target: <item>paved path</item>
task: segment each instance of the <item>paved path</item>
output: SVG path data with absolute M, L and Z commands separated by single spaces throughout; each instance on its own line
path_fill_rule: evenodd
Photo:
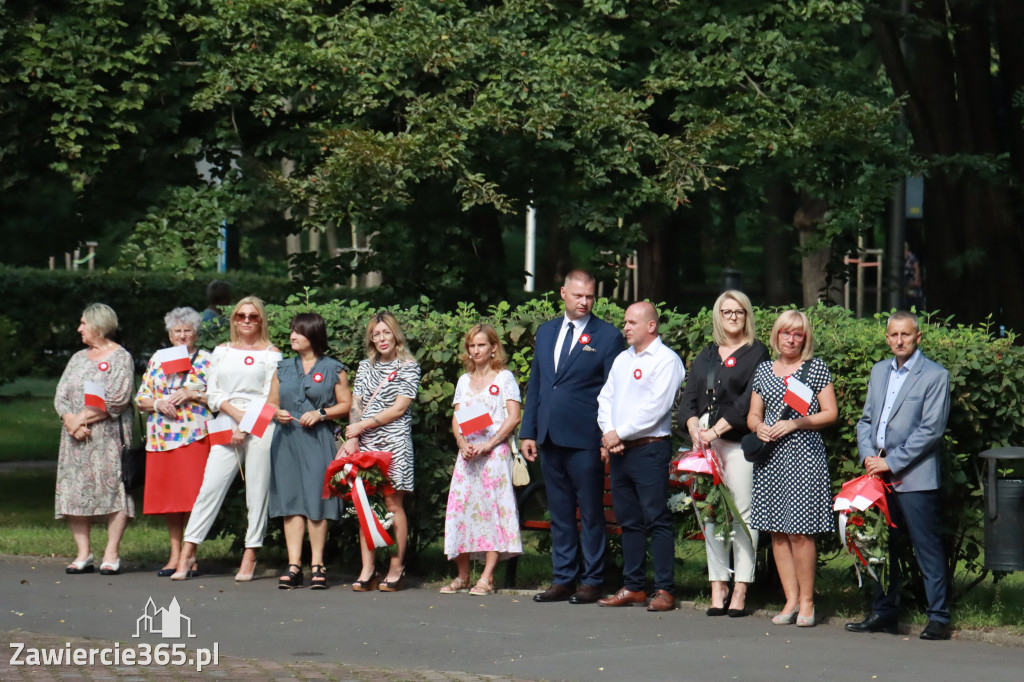
M 6 557 L 0 557 L 0 646 L 9 653 L 0 657 L 0 679 L 171 679 L 197 676 L 185 667 L 49 666 L 43 669 L 11 665 L 12 642 L 38 648 L 97 648 L 117 644 L 120 650 L 181 643 L 190 651 L 217 646 L 219 662 L 206 668 L 201 675 L 232 679 L 447 680 L 515 679 L 544 680 L 837 680 L 1020 681 L 1024 675 L 1024 652 L 1020 638 L 1005 637 L 1000 641 L 966 641 L 968 633 L 951 642 L 922 642 L 913 633 L 897 636 L 847 634 L 837 622 L 810 629 L 773 626 L 763 613 L 744 619 L 708 618 L 691 606 L 666 614 L 653 614 L 639 608 L 613 609 L 532 602 L 529 594 L 500 594 L 479 598 L 463 594 L 443 597 L 431 586 L 394 593 L 358 594 L 336 583 L 329 591 L 278 590 L 272 576 L 246 584 L 235 584 L 230 575 L 211 575 L 176 583 L 139 569 L 120 576 L 65 575 L 63 559 Z M 133 637 L 150 597 L 157 608 L 169 607 L 175 598 L 190 623 L 195 638 L 164 639 L 143 629 L 142 638 Z

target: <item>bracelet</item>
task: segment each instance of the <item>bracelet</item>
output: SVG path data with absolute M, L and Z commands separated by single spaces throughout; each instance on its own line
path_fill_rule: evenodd
M 716 437 L 721 438 L 721 434 L 717 431 L 717 428 L 713 426 L 711 429 L 716 436 Z
M 373 416 L 372 418 L 371 416 L 372 421 L 378 426 L 380 426 L 381 425 L 378 419 L 377 420 L 377 416 Z

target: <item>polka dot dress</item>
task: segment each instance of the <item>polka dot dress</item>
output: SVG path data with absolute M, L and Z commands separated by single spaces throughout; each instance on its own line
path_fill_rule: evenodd
M 799 430 L 781 439 L 766 463 L 754 466 L 754 474 L 750 525 L 758 530 L 793 534 L 815 534 L 832 532 L 834 528 L 829 472 L 824 444 L 819 431 Z M 769 426 L 778 420 L 786 387 L 783 379 L 774 375 L 771 360 L 758 365 L 755 373 L 752 390 L 763 398 L 765 421 Z M 811 402 L 809 415 L 820 412 L 817 396 L 823 388 L 832 382 L 831 374 L 823 361 L 816 358 L 811 360 L 805 381 L 815 395 Z M 787 408 L 783 418 L 791 418 L 795 413 Z

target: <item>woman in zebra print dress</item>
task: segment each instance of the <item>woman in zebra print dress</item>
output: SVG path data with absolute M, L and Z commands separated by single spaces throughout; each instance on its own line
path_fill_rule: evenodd
M 396 492 L 385 497 L 385 506 L 393 515 L 392 533 L 396 543 L 396 554 L 392 556 L 386 577 L 379 584 L 380 591 L 396 591 L 401 589 L 408 529 L 403 503 L 404 494 L 413 490 L 413 447 L 411 433 L 411 404 L 416 397 L 421 371 L 407 346 L 406 340 L 398 321 L 392 313 L 385 311 L 374 315 L 367 325 L 365 344 L 368 357 L 359 363 L 353 388 L 353 397 L 358 399 L 362 407 L 361 418 L 347 426 L 345 450 L 350 454 L 362 451 L 385 451 L 393 453 L 388 476 Z M 370 591 L 377 582 L 374 549 L 360 533 L 362 569 L 358 580 L 353 583 L 353 591 Z

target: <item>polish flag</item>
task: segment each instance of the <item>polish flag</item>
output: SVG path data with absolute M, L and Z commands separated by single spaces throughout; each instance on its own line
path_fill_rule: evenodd
M 157 352 L 157 359 L 161 366 L 162 371 L 166 375 L 190 371 L 192 366 L 187 346 L 183 345 L 177 345 L 171 347 L 162 349 Z
M 462 408 L 455 411 L 455 417 L 460 429 L 465 436 L 482 430 L 492 425 L 493 421 L 484 403 L 476 403 Z
M 208 420 L 206 424 L 210 445 L 229 445 L 231 440 L 234 426 L 234 420 L 230 417 L 226 415 L 222 415 L 214 419 Z
M 255 400 L 250 403 L 242 420 L 239 426 L 240 430 L 248 433 L 258 438 L 262 437 L 273 418 L 275 413 L 275 409 L 272 405 L 268 405 L 263 399 Z
M 84 398 L 85 406 L 95 408 L 105 412 L 106 411 L 105 392 L 105 388 L 103 384 L 91 381 L 84 381 Z
M 795 377 L 792 376 L 787 379 L 787 387 L 784 397 L 784 403 L 790 406 L 801 415 L 806 416 L 809 410 L 811 402 L 814 396 L 812 389 Z

